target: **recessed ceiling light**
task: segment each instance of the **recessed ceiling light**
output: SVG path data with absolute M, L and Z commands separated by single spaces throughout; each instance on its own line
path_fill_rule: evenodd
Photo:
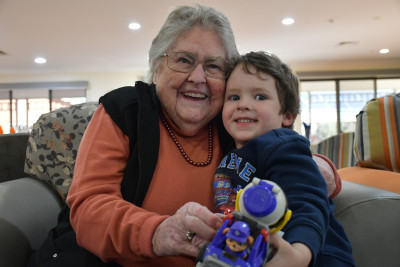
M 47 60 L 46 59 L 42 57 L 35 58 L 35 63 L 42 64 L 46 63 Z
M 141 25 L 139 23 L 133 22 L 135 23 L 130 23 L 128 27 L 129 27 L 129 29 L 133 30 L 137 30 L 141 28 Z
M 389 53 L 389 49 L 381 49 L 379 52 L 382 54 L 384 54 Z
M 286 25 L 290 25 L 294 23 L 294 19 L 289 17 L 286 17 L 288 18 L 284 18 L 282 21 L 282 24 Z

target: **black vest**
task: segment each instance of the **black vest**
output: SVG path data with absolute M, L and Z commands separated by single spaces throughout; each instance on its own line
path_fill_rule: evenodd
M 125 169 L 124 176 L 121 186 L 122 195 L 124 199 L 138 206 L 141 206 L 146 194 L 151 181 L 158 157 L 159 141 L 159 109 L 160 105 L 156 93 L 154 84 L 150 86 L 142 82 L 136 82 L 135 87 L 123 87 L 108 93 L 100 98 L 100 102 L 113 120 L 125 134 L 129 137 L 130 151 L 130 156 Z

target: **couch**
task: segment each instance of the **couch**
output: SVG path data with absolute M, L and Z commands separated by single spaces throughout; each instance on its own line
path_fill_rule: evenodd
M 28 133 L 17 133 L 13 134 L 1 134 L 0 137 L 0 182 L 4 182 L 9 180 L 13 180 L 24 176 L 24 165 L 27 142 L 29 135 Z
M 338 170 L 341 179 L 390 191 L 400 194 L 400 94 L 397 94 L 373 99 L 367 102 L 357 116 L 357 122 L 356 131 L 344 133 L 327 138 L 316 145 L 312 147 L 313 152 L 321 154 L 330 159 Z
M 97 106 L 97 103 L 86 103 L 61 109 L 42 115 L 34 125 L 30 134 L 16 143 L 25 148 L 18 156 L 12 144 L 9 148 L 16 153 L 1 154 L 0 163 L 2 172 L 8 169 L 7 173 L 0 173 L 0 178 L 5 177 L 0 184 L 0 266 L 24 266 L 32 252 L 40 247 L 50 229 L 56 225 L 58 213 L 65 199 L 73 177 L 74 163 L 80 141 L 88 123 Z M 353 246 L 353 253 L 357 266 L 399 266 L 400 256 L 400 194 L 343 180 L 341 192 L 334 198 L 337 219 L 342 223 Z M 4 157 L 9 157 L 6 162 L 13 162 L 15 156 L 15 170 L 10 170 L 10 164 L 3 168 Z M 19 138 L 19 135 L 0 135 L 0 144 L 2 139 Z M 16 173 L 12 176 L 7 176 L 9 173 Z

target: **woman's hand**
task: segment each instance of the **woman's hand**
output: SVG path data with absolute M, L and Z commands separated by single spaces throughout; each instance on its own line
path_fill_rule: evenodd
M 189 202 L 182 206 L 175 214 L 164 221 L 157 227 L 152 239 L 153 249 L 154 253 L 158 256 L 186 255 L 196 257 L 201 247 L 207 242 L 211 241 L 215 235 L 217 227 L 221 224 L 222 220 L 221 216 L 212 213 L 205 207 L 193 202 Z M 186 236 L 189 231 L 195 233 L 195 235 L 190 242 Z
M 274 252 L 274 256 L 266 263 L 265 267 L 280 267 L 280 266 L 284 267 L 305 266 L 303 267 L 309 266 L 310 261 L 311 263 L 312 255 L 310 249 L 305 245 L 301 243 L 295 243 L 291 244 L 286 241 L 280 236 L 277 234 L 271 234 L 270 239 L 270 244 L 275 248 Z

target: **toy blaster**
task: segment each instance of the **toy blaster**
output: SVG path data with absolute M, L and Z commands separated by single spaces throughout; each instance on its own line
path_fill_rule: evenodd
M 196 260 L 196 267 L 209 266 L 239 266 L 244 267 L 257 266 L 263 266 L 272 255 L 273 248 L 269 246 L 269 234 L 278 232 L 284 227 L 291 217 L 292 212 L 287 207 L 287 202 L 285 194 L 279 186 L 275 183 L 270 181 L 254 178 L 251 183 L 237 193 L 235 205 L 236 211 L 226 216 L 222 225 L 211 243 L 204 245 L 199 254 Z

